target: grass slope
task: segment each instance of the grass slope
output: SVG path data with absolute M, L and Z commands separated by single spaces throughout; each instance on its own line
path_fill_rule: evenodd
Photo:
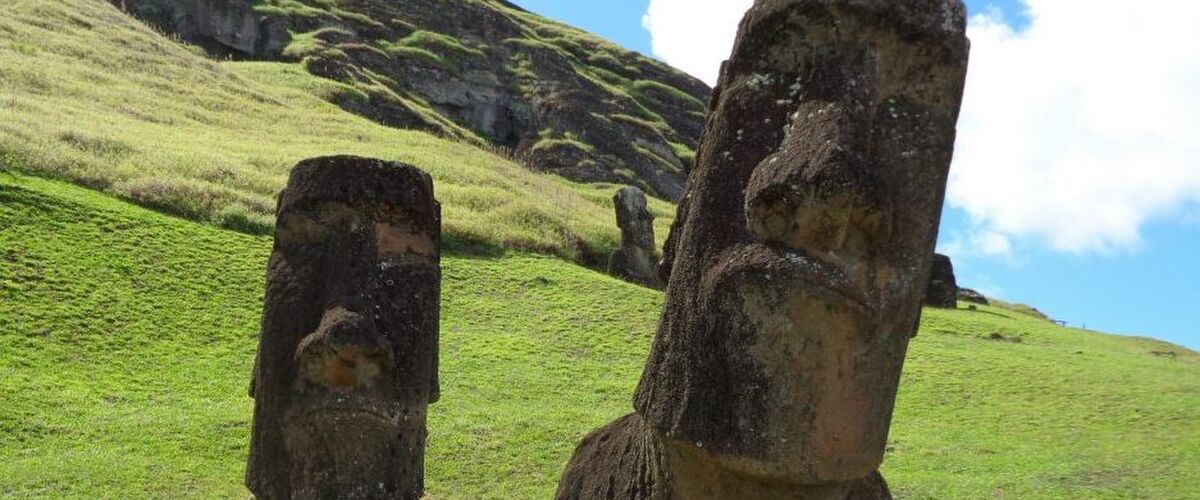
M 359 94 L 352 87 L 309 75 L 298 64 L 216 62 L 147 28 L 102 0 L 6 0 L 0 26 L 0 166 L 69 180 L 176 214 L 250 232 L 265 233 L 271 228 L 275 194 L 283 185 L 290 167 L 303 158 L 329 154 L 356 154 L 408 162 L 429 171 L 436 181 L 448 237 L 456 241 L 534 250 L 579 260 L 583 254 L 607 255 L 619 242 L 610 200 L 615 186 L 575 184 L 554 176 L 536 174 L 500 156 L 423 133 L 386 128 L 345 112 L 325 100 L 336 94 L 352 100 Z M 660 240 L 665 238 L 674 210 L 668 203 L 652 200 Z
M 252 405 L 246 390 L 253 357 L 269 240 L 157 214 L 93 192 L 54 181 L 0 174 L 0 402 L 0 497 L 245 498 L 241 482 Z M 1200 465 L 1200 355 L 1158 342 L 1070 330 L 1013 311 L 984 307 L 977 312 L 927 310 L 906 367 L 885 472 L 901 498 L 1193 498 Z M 661 295 L 552 258 L 511 252 L 492 256 L 447 255 L 444 262 L 441 401 L 432 407 L 427 486 L 432 498 L 548 498 L 575 442 L 585 433 L 627 411 L 661 304 Z M 1174 350 L 1176 359 L 1151 356 L 1151 350 Z M 993 332 L 1022 342 L 986 340 Z

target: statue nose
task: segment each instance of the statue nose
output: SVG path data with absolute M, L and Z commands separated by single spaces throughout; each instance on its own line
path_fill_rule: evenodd
M 303 340 L 296 351 L 301 371 L 301 378 L 310 384 L 332 390 L 349 391 L 359 388 L 370 388 L 374 386 L 387 368 L 391 366 L 391 353 L 379 337 L 374 321 L 357 313 L 339 307 L 327 310 L 318 329 Z

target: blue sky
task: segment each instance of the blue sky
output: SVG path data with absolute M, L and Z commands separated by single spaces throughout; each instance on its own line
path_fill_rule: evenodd
M 1010 301 L 1028 303 L 1073 326 L 1108 332 L 1152 336 L 1200 350 L 1200 323 L 1194 310 L 1200 306 L 1200 181 L 1200 135 L 1179 139 L 1170 137 L 1174 131 L 1200 132 L 1200 106 L 1200 69 L 1200 50 L 1190 50 L 1174 59 L 1146 57 L 1152 49 L 1128 43 L 1129 38 L 1169 47 L 1200 46 L 1192 28 L 1156 18 L 1149 31 L 1132 33 L 1146 26 L 1116 0 L 967 0 L 971 15 L 987 15 L 972 22 L 972 67 L 939 249 L 952 255 L 960 283 Z M 705 23 L 736 23 L 735 15 L 716 13 L 725 19 L 704 19 L 704 0 L 655 0 L 666 13 L 675 4 L 674 17 L 697 16 L 680 20 L 678 27 L 655 25 L 655 35 L 642 25 L 651 0 L 611 0 L 602 6 L 584 0 L 514 0 L 525 9 L 589 30 L 634 50 L 668 61 L 708 79 L 692 60 L 670 49 L 668 37 L 712 32 Z M 1146 78 L 1128 78 L 1112 70 L 1109 61 L 1089 57 L 1092 48 L 1117 60 L 1128 46 L 1128 61 L 1147 61 L 1132 70 Z M 724 49 L 684 38 L 674 46 L 714 53 L 702 65 L 718 65 Z M 1183 18 L 1196 18 L 1178 9 L 1196 9 L 1190 0 L 1146 0 L 1167 4 Z M 1122 95 L 1161 95 L 1161 105 L 1141 99 L 1136 105 L 1122 106 Z M 706 0 L 720 7 L 750 0 Z M 1105 40 L 1125 36 L 1127 40 L 1108 48 Z

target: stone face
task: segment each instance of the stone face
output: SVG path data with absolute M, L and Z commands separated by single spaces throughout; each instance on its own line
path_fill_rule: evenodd
M 262 327 L 251 392 L 256 401 L 246 484 L 258 498 L 418 498 L 422 497 L 426 407 L 438 399 L 438 360 L 440 204 L 434 199 L 432 179 L 416 167 L 355 157 L 332 157 L 307 160 L 296 166 L 279 200 L 275 244 L 268 266 Z
M 947 255 L 935 254 L 925 297 L 925 305 L 941 308 L 956 308 L 959 290 L 956 281 L 951 260 Z
M 622 240 L 620 248 L 610 258 L 608 272 L 612 275 L 633 282 L 650 286 L 658 286 L 659 282 L 655 270 L 658 257 L 656 252 L 653 222 L 654 218 L 647 208 L 647 200 L 644 193 L 636 187 L 627 187 L 618 191 L 613 198 L 618 226 L 621 230 Z
M 662 319 L 634 401 L 641 427 L 664 459 L 674 498 L 779 498 L 771 490 L 782 485 L 791 498 L 888 497 L 882 481 L 872 482 L 882 461 L 903 360 L 918 319 L 932 259 L 966 71 L 965 8 L 960 0 L 758 0 L 744 18 L 731 59 L 724 65 L 704 137 L 660 267 L 671 280 Z M 563 488 L 596 499 L 570 472 L 577 469 L 606 470 L 615 478 L 634 476 L 600 448 L 583 446 L 572 460 Z

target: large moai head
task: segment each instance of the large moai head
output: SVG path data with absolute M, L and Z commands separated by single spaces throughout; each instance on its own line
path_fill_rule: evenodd
M 440 272 L 439 268 L 440 210 L 429 175 L 408 165 L 351 157 L 330 157 L 304 161 L 297 165 L 279 198 L 274 251 L 269 262 L 261 335 L 252 393 L 256 401 L 247 485 L 259 498 L 418 498 L 422 497 L 426 407 L 438 398 L 437 358 Z
M 789 483 L 814 484 L 865 478 L 881 464 L 906 347 L 918 320 L 940 217 L 966 69 L 965 8 L 960 0 L 758 0 L 744 18 L 732 57 L 723 67 L 699 156 L 666 251 L 670 282 L 665 310 L 634 404 L 677 456 L 706 457 L 739 475 Z

